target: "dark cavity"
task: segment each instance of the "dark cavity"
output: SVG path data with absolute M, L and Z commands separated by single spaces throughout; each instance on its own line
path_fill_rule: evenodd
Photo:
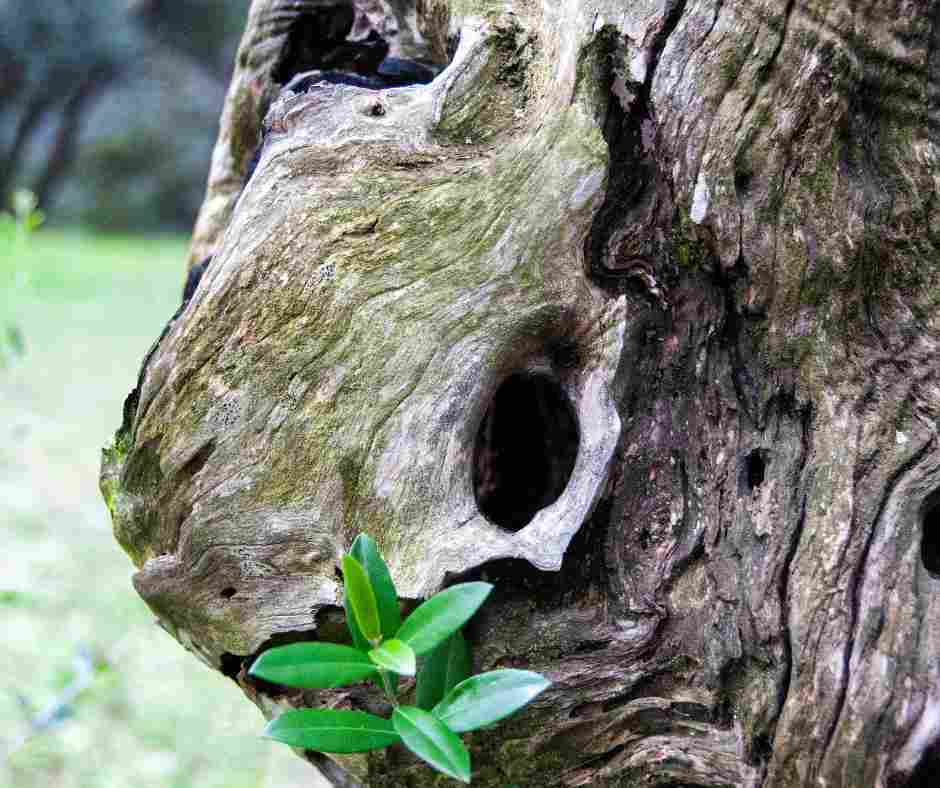
M 289 26 L 286 41 L 273 77 L 276 82 L 294 93 L 306 92 L 312 85 L 322 82 L 352 85 L 369 89 L 379 89 L 429 83 L 441 70 L 433 64 L 388 56 L 390 48 L 389 43 L 373 29 L 364 37 L 353 40 L 349 38 L 354 22 L 354 12 L 351 3 L 340 3 L 304 9 L 298 13 Z
M 477 436 L 474 454 L 473 482 L 476 499 L 481 512 L 494 524 L 511 531 L 518 531 L 530 522 L 539 511 L 557 501 L 567 485 L 575 465 L 580 438 L 576 415 L 568 397 L 556 381 L 544 374 L 515 374 L 507 379 L 498 389 L 483 419 Z
M 940 490 L 928 498 L 924 508 L 922 523 L 921 546 L 921 556 L 924 567 L 932 576 L 940 578 Z

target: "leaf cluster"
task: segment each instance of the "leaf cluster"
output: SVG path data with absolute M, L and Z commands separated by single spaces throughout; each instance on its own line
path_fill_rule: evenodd
M 353 646 L 321 642 L 299 643 L 267 650 L 253 663 L 249 675 L 271 682 L 303 689 L 330 689 L 365 680 L 376 682 L 394 708 L 390 720 L 358 710 L 304 709 L 287 711 L 268 725 L 263 735 L 289 745 L 329 753 L 363 752 L 400 743 L 440 772 L 465 783 L 471 780 L 470 756 L 458 734 L 489 726 L 520 709 L 550 685 L 541 674 L 519 670 L 498 670 L 471 676 L 472 658 L 460 628 L 473 616 L 493 589 L 489 583 L 473 582 L 452 586 L 427 600 L 402 622 L 397 593 L 389 571 L 371 538 L 361 534 L 342 560 L 346 616 Z M 415 706 L 399 703 L 398 677 L 416 676 Z

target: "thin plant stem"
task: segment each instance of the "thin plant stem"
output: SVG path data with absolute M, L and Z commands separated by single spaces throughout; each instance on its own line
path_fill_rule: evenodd
M 381 677 L 385 695 L 394 708 L 398 708 L 399 706 L 396 693 L 392 690 L 387 671 L 383 669 L 379 669 L 379 673 Z

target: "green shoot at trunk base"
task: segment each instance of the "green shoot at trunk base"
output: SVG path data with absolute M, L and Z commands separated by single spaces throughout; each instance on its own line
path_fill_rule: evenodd
M 361 633 L 370 643 L 377 644 L 382 640 L 382 634 L 379 620 L 377 603 L 374 591 L 365 570 L 351 555 L 345 555 L 342 560 L 342 568 L 346 592 L 350 603 L 355 620 Z
M 310 708 L 287 711 L 267 725 L 263 735 L 291 746 L 327 753 L 352 753 L 380 749 L 399 742 L 432 767 L 452 778 L 469 784 L 471 777 L 470 756 L 458 734 L 489 726 L 522 708 L 551 685 L 541 674 L 518 670 L 496 670 L 471 677 L 472 655 L 460 630 L 485 601 L 493 586 L 480 582 L 457 584 L 428 599 L 401 623 L 399 602 L 391 574 L 372 540 L 361 534 L 342 560 L 347 624 L 353 646 L 319 642 L 305 642 L 268 649 L 251 665 L 250 676 L 270 682 L 303 689 L 330 689 L 373 678 L 393 709 L 390 720 L 363 711 Z M 401 705 L 397 677 L 417 674 L 416 685 L 402 694 L 414 698 L 415 706 Z

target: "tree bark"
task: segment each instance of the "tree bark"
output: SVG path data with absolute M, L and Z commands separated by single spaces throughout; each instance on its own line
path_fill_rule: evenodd
M 926 0 L 691 0 L 518 2 L 453 18 L 461 40 L 451 63 L 431 84 L 379 91 L 318 82 L 296 95 L 271 78 L 290 33 L 289 16 L 322 4 L 255 0 L 236 66 L 192 256 L 212 258 L 199 286 L 149 354 L 101 476 L 117 537 L 138 568 L 134 585 L 168 631 L 208 664 L 230 676 L 265 713 L 314 704 L 382 710 L 365 687 L 312 694 L 255 683 L 245 670 L 266 647 L 296 640 L 344 638 L 337 559 L 361 530 L 378 540 L 401 594 L 416 601 L 458 578 L 487 578 L 497 589 L 468 632 L 478 668 L 527 667 L 548 675 L 554 685 L 519 716 L 470 738 L 476 784 L 484 786 L 926 786 L 940 763 L 940 419 L 938 247 L 940 4 Z M 335 785 L 433 785 L 437 776 L 394 747 L 367 757 L 308 756 Z M 439 5 L 430 36 L 403 36 L 413 58 L 442 25 Z M 263 128 L 258 169 L 242 185 Z

